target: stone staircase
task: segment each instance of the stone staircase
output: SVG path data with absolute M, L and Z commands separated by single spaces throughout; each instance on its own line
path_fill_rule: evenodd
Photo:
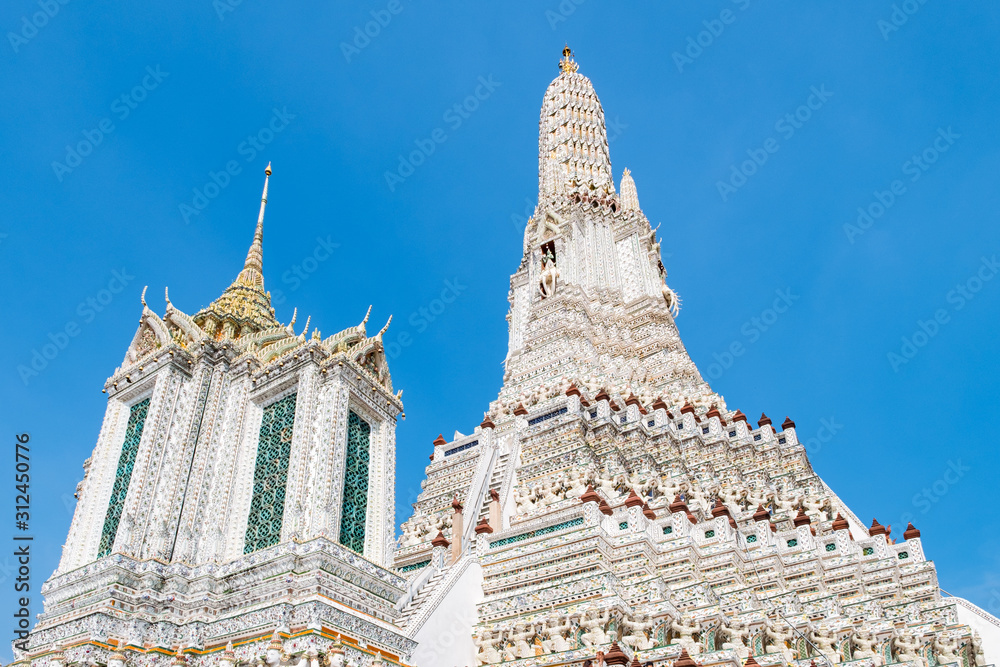
M 489 516 L 490 492 L 492 490 L 499 492 L 503 483 L 510 454 L 502 454 L 499 457 L 493 469 L 488 486 L 485 493 L 476 519 L 476 523 Z M 494 527 L 495 531 L 499 527 Z
M 406 628 L 414 614 L 420 609 L 422 605 L 435 591 L 439 583 L 444 577 L 448 568 L 442 568 L 428 579 L 416 595 L 402 611 L 396 622 L 399 627 Z

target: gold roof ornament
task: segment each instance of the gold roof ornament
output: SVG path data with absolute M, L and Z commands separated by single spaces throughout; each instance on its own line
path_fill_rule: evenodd
M 291 321 L 287 325 L 277 322 L 270 294 L 265 290 L 262 269 L 263 218 L 266 208 L 271 164 L 267 165 L 259 215 L 254 235 L 242 269 L 236 278 L 217 299 L 191 317 L 175 307 L 165 289 L 166 313 L 162 319 L 149 309 L 142 291 L 143 316 L 122 368 L 130 367 L 161 348 L 175 344 L 196 355 L 205 345 L 218 344 L 218 349 L 229 350 L 234 357 L 250 356 L 245 360 L 251 372 L 262 372 L 267 377 L 274 369 L 265 367 L 272 363 L 279 367 L 285 365 L 287 356 L 298 360 L 298 350 L 304 346 L 315 345 L 330 354 L 343 353 L 371 375 L 373 380 L 392 392 L 383 339 L 391 320 L 374 336 L 369 336 L 365 328 L 371 313 L 371 306 L 359 324 L 326 338 L 316 329 L 311 329 L 311 317 L 307 317 L 303 330 L 296 334 L 297 308 L 293 313 Z
M 235 338 L 247 333 L 254 333 L 280 325 L 275 318 L 269 292 L 265 291 L 262 270 L 262 250 L 263 224 L 268 192 L 269 176 L 273 173 L 269 162 L 265 170 L 265 181 L 256 229 L 242 269 L 233 283 L 225 290 L 221 296 L 196 314 L 193 319 L 197 325 L 217 338 Z
M 559 62 L 559 66 L 562 72 L 567 73 L 574 73 L 578 71 L 578 65 L 573 56 L 571 49 L 566 45 L 562 51 L 563 57 Z

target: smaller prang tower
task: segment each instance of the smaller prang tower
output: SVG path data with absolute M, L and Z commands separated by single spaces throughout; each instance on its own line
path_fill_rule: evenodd
M 44 610 L 27 643 L 15 647 L 17 663 L 26 667 L 211 665 L 227 667 L 259 661 L 272 667 L 296 654 L 335 665 L 345 659 L 367 663 L 375 657 L 399 665 L 415 644 L 395 629 L 396 607 L 406 582 L 388 569 L 394 541 L 395 425 L 403 404 L 392 386 L 382 343 L 384 328 L 372 337 L 366 332 L 367 314 L 360 324 L 325 338 L 307 322 L 300 332 L 277 322 L 263 278 L 263 224 L 269 184 L 266 178 L 257 226 L 241 272 L 220 297 L 191 317 L 168 300 L 162 317 L 148 307 L 143 290 L 141 321 L 122 364 L 107 381 L 108 405 L 98 441 L 77 490 L 78 503 L 59 566 L 43 588 Z

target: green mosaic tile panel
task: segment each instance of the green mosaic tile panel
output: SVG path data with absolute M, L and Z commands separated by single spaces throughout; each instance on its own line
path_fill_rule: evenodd
M 430 564 L 430 560 L 426 560 L 419 562 L 413 563 L 400 567 L 397 571 L 401 573 L 404 573 L 423 568 Z
M 116 535 L 134 467 L 145 422 L 150 404 L 150 399 L 146 398 L 131 407 L 124 441 L 119 459 L 116 475 L 102 532 L 97 558 L 101 558 L 110 554 Z
M 245 538 L 244 553 L 251 553 L 276 544 L 280 541 L 291 447 L 296 399 L 296 394 L 291 394 L 264 408 L 259 437 L 255 467 L 253 493 Z
M 577 526 L 583 524 L 583 518 L 579 517 L 561 523 L 512 536 L 499 539 L 490 543 L 491 548 L 502 546 L 522 541 L 561 530 L 567 528 Z
M 344 475 L 345 479 L 341 512 L 340 543 L 359 553 L 364 553 L 368 488 L 370 442 L 371 426 L 351 410 L 348 421 L 348 436 Z

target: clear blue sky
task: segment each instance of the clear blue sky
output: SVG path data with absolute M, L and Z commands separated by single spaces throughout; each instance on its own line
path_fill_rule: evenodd
M 326 334 L 357 323 L 371 303 L 375 327 L 394 314 L 388 342 L 410 337 L 390 362 L 395 386 L 404 389 L 407 419 L 398 428 L 397 519 L 407 518 L 435 435 L 473 428 L 498 390 L 505 351 L 508 278 L 520 261 L 523 221 L 537 193 L 537 124 L 541 99 L 566 41 L 594 83 L 612 126 L 611 157 L 617 181 L 624 166 L 632 169 L 644 211 L 660 229 L 670 285 L 684 298 L 678 325 L 690 353 L 732 408 L 797 421 L 801 438 L 813 438 L 814 467 L 867 523 L 875 516 L 900 536 L 907 513 L 921 530 L 944 588 L 995 610 L 1000 606 L 996 504 L 998 393 L 996 338 L 1000 285 L 984 258 L 1000 257 L 997 110 L 1000 9 L 990 3 L 911 2 L 895 16 L 891 0 L 833 4 L 719 0 L 695 3 L 468 3 L 362 2 L 348 8 L 221 0 L 132 6 L 102 1 L 45 5 L 47 0 L 11 0 L 1 10 L 0 267 L 2 308 L 4 472 L 12 469 L 13 433 L 30 431 L 33 450 L 34 611 L 39 611 L 37 587 L 54 568 L 71 518 L 71 494 L 96 441 L 106 401 L 100 387 L 121 361 L 139 319 L 141 287 L 160 313 L 164 285 L 177 306 L 192 313 L 213 299 L 235 277 L 251 239 L 266 162 L 274 165 L 265 235 L 265 276 L 284 322 L 296 307 Z M 78 334 L 25 383 L 17 369 L 70 324 Z M 385 174 L 435 133 L 445 140 L 406 178 L 389 186 Z M 8 558 L 0 556 L 0 610 L 6 619 L 13 599 Z M 451 283 L 460 296 L 431 320 L 420 315 Z M 779 290 L 791 290 L 793 305 L 774 321 L 768 312 Z M 87 300 L 103 298 L 117 270 L 127 284 L 97 311 Z M 735 343 L 742 352 L 727 368 L 709 366 Z M 473 113 L 451 110 L 483 84 Z M 322 243 L 339 244 L 325 262 L 308 260 Z M 66 150 L 86 140 L 98 144 L 78 160 Z M 12 493 L 8 490 L 3 532 L 13 533 Z M 877 214 L 858 227 L 859 206 Z M 235 176 L 218 176 L 232 160 Z

